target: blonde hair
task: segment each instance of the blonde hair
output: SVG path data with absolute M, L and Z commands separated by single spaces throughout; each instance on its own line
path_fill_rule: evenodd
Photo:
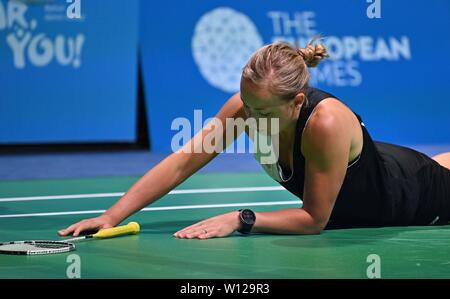
M 273 94 L 287 100 L 293 99 L 294 97 L 308 86 L 309 78 L 309 74 L 308 67 L 316 67 L 321 61 L 329 56 L 325 47 L 320 44 L 314 45 L 314 39 L 304 48 L 297 48 L 287 43 L 282 42 L 278 42 L 264 46 L 255 52 L 244 67 L 242 74 L 242 79 L 249 80 L 259 87 L 267 88 Z

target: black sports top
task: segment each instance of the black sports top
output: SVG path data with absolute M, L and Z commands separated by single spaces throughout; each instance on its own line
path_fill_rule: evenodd
M 439 164 L 424 154 L 408 148 L 381 142 L 374 142 L 359 115 L 354 113 L 360 122 L 363 134 L 363 147 L 359 156 L 353 161 L 349 163 L 344 181 L 337 198 L 327 228 L 373 227 L 388 226 L 442 224 L 448 222 L 450 214 L 450 171 Z M 289 191 L 299 197 L 303 198 L 305 167 L 305 159 L 301 152 L 302 133 L 311 114 L 319 102 L 326 98 L 337 98 L 329 93 L 310 87 L 307 91 L 307 104 L 302 107 L 297 123 L 294 145 L 293 170 L 286 179 L 286 174 L 278 163 L 274 164 L 262 164 L 263 168 L 277 181 Z

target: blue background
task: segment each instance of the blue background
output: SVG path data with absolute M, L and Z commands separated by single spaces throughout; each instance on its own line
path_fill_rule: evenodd
M 410 42 L 412 60 L 362 62 L 355 57 L 364 81 L 357 87 L 341 87 L 320 82 L 316 86 L 334 94 L 361 116 L 374 139 L 400 144 L 450 144 L 450 54 L 450 2 L 446 0 L 416 1 L 405 0 L 381 1 L 382 19 L 369 19 L 366 14 L 368 3 L 364 0 L 308 0 L 186 1 L 92 0 L 82 2 L 83 21 L 47 22 L 43 20 L 42 5 L 30 6 L 26 20 L 36 18 L 39 24 L 33 35 L 42 32 L 53 40 L 57 34 L 72 36 L 82 33 L 86 36 L 82 51 L 82 66 L 77 69 L 70 66 L 61 66 L 53 60 L 47 67 L 36 67 L 27 62 L 26 69 L 18 70 L 13 67 L 12 54 L 5 37 L 11 30 L 0 30 L 0 143 L 103 142 L 107 141 L 132 142 L 136 140 L 137 98 L 136 94 L 138 53 L 141 53 L 151 146 L 154 151 L 169 151 L 175 131 L 171 130 L 172 121 L 178 117 L 185 117 L 193 121 L 194 109 L 203 109 L 203 120 L 214 115 L 232 94 L 213 87 L 202 77 L 192 55 L 191 44 L 195 26 L 203 15 L 218 7 L 230 7 L 248 16 L 256 26 L 265 44 L 272 42 L 273 30 L 268 11 L 288 11 L 291 15 L 295 12 L 314 11 L 317 31 L 325 36 L 365 36 L 385 38 L 407 36 Z M 325 61 L 319 69 L 335 62 Z M 4 5 L 9 1 L 0 0 Z M 60 0 L 55 3 L 66 3 Z
M 402 0 L 390 1 L 381 1 L 382 19 L 369 19 L 365 13 L 369 4 L 364 0 L 264 1 L 249 0 L 245 1 L 197 1 L 194 6 L 193 1 L 161 2 L 143 1 L 141 12 L 141 38 L 145 86 L 148 104 L 152 149 L 160 151 L 169 150 L 172 136 L 176 133 L 170 129 L 172 120 L 177 117 L 193 118 L 193 109 L 203 109 L 204 118 L 214 116 L 223 103 L 232 95 L 212 87 L 201 75 L 192 56 L 191 43 L 196 23 L 202 15 L 220 6 L 230 7 L 248 16 L 256 26 L 265 43 L 271 43 L 273 34 L 272 23 L 267 16 L 268 11 L 274 10 L 294 12 L 315 11 L 318 31 L 325 36 L 367 36 L 384 38 L 408 36 L 413 59 L 394 61 L 357 61 L 363 77 L 361 85 L 354 87 L 341 87 L 319 83 L 315 85 L 334 94 L 362 117 L 374 139 L 401 144 L 450 144 L 450 90 L 449 86 L 450 54 L 450 2 L 445 0 L 419 1 Z
M 44 21 L 43 5 L 31 5 L 25 15 L 28 21 L 34 18 L 39 22 L 33 34 L 44 33 L 53 40 L 59 33 L 68 36 L 75 36 L 80 33 L 86 35 L 81 54 L 81 66 L 77 68 L 59 65 L 54 58 L 46 67 L 37 67 L 31 64 L 26 56 L 26 67 L 20 71 L 14 67 L 12 51 L 6 42 L 6 36 L 11 30 L 0 30 L 0 143 L 45 143 L 134 141 L 136 137 L 136 110 L 138 26 L 138 0 L 127 0 L 125 6 L 122 0 L 82 1 L 81 11 L 84 19 L 79 21 Z M 66 6 L 66 1 L 59 0 L 54 2 Z M 1 0 L 6 9 L 7 1 Z

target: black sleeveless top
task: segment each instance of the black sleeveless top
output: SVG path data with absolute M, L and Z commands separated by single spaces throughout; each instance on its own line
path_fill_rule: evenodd
M 448 222 L 450 214 L 450 171 L 439 164 L 424 154 L 408 148 L 381 142 L 374 142 L 359 115 L 355 113 L 361 125 L 363 136 L 363 146 L 360 155 L 353 161 L 349 163 L 344 181 L 337 198 L 327 228 L 375 227 L 386 226 L 413 225 L 440 224 Z M 296 133 L 294 145 L 293 169 L 289 179 L 282 179 L 278 181 L 284 187 L 299 198 L 303 198 L 305 167 L 305 159 L 301 152 L 302 134 L 308 119 L 319 102 L 326 98 L 338 98 L 321 90 L 309 87 L 306 94 L 308 101 L 302 108 L 296 126 Z M 280 177 L 285 177 L 279 164 Z

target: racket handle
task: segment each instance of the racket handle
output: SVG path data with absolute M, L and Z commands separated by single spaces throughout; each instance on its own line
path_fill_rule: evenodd
M 138 223 L 136 222 L 131 222 L 126 225 L 110 228 L 100 230 L 100 231 L 93 235 L 94 238 L 110 238 L 122 235 L 129 234 L 136 234 L 140 231 L 140 227 Z

